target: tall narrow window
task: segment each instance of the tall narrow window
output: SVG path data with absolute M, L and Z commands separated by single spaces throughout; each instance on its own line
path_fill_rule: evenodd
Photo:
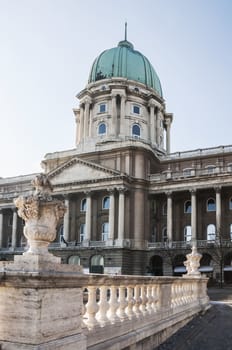
M 102 241 L 106 241 L 108 239 L 109 233 L 109 224 L 110 223 L 106 222 L 102 224 Z
M 106 103 L 101 103 L 99 106 L 99 113 L 105 113 L 106 111 Z
M 207 227 L 207 240 L 210 241 L 215 241 L 216 235 L 216 228 L 214 224 L 209 224 Z
M 134 124 L 132 127 L 132 136 L 136 137 L 140 137 L 141 132 L 140 127 L 138 124 Z
M 188 225 L 184 227 L 184 241 L 187 242 L 191 241 L 192 237 L 191 227 L 192 226 Z
M 133 105 L 132 110 L 134 114 L 140 114 L 140 107 L 137 105 Z
M 167 215 L 167 203 L 166 201 L 163 205 L 162 209 L 162 213 L 163 215 Z
M 156 226 L 153 226 L 153 228 L 151 238 L 151 242 L 156 242 L 157 240 L 157 239 L 156 235 L 157 237 L 156 232 Z
M 230 239 L 232 242 L 232 224 L 230 224 Z
M 207 200 L 207 211 L 216 211 L 216 206 L 215 199 L 211 198 Z
M 110 197 L 106 196 L 108 197 L 104 197 L 103 199 L 102 206 L 103 209 L 109 209 L 110 207 Z
M 106 133 L 106 124 L 105 123 L 101 123 L 98 127 L 98 134 L 101 135 L 105 135 Z
M 184 205 L 184 213 L 191 213 L 191 201 L 186 201 Z
M 80 242 L 84 241 L 86 237 L 86 224 L 84 223 L 85 224 L 81 224 L 80 227 Z
M 86 198 L 85 198 L 81 200 L 81 207 L 80 208 L 82 212 L 85 212 L 87 208 L 87 202 Z
M 229 209 L 232 210 L 232 198 L 230 198 L 229 201 Z
M 165 226 L 162 231 L 162 240 L 163 242 L 167 242 L 168 238 L 167 233 L 167 229 Z

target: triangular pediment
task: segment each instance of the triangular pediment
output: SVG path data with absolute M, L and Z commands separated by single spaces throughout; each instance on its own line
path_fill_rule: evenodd
M 107 168 L 91 162 L 85 161 L 77 157 L 72 158 L 72 159 L 53 170 L 48 174 L 48 176 L 52 183 L 54 185 L 62 183 L 66 183 L 79 182 L 88 181 L 106 178 L 111 178 L 115 176 L 119 176 L 120 172 Z

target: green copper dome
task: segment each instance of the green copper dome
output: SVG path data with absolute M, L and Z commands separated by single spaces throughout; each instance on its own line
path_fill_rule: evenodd
M 95 60 L 92 66 L 89 77 L 89 83 L 104 79 L 115 77 L 121 77 L 136 81 L 144 84 L 148 87 L 154 89 L 162 98 L 162 90 L 159 78 L 153 67 L 147 58 L 142 54 L 138 51 L 134 50 L 133 46 L 128 40 L 124 40 L 119 42 L 118 46 L 102 52 Z

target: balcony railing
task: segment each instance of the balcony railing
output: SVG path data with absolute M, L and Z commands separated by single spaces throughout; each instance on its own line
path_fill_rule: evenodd
M 174 241 L 170 242 L 148 242 L 148 248 L 159 249 L 188 249 L 192 247 L 192 245 L 191 241 Z M 197 240 L 197 247 L 200 248 L 205 248 L 216 247 L 214 248 L 221 247 L 226 247 L 231 248 L 232 246 L 232 241 L 230 240 L 225 240 L 221 239 L 223 240 Z

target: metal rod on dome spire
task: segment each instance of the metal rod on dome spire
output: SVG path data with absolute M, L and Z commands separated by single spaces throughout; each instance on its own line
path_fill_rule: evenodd
M 125 41 L 127 41 L 127 20 L 125 23 Z

